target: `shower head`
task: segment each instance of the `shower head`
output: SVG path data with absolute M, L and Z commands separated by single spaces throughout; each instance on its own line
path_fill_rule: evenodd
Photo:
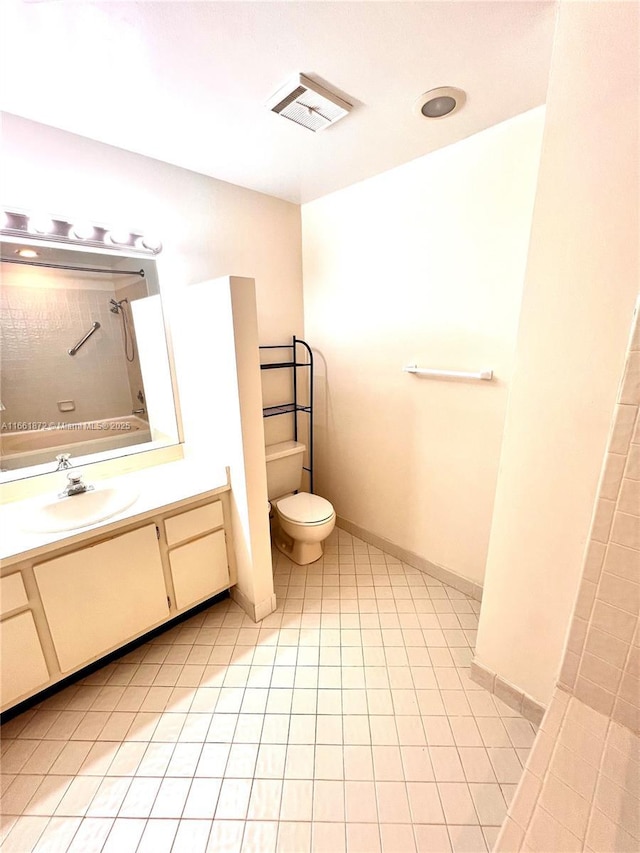
M 122 303 L 129 303 L 127 298 L 121 299 L 123 300 L 117 301 L 113 298 L 109 300 L 111 305 L 110 311 L 115 314 L 119 314 L 121 310 Z

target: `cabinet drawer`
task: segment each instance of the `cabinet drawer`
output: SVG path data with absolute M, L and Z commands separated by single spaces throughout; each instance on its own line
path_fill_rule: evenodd
M 3 614 L 22 606 L 28 604 L 28 599 L 20 571 L 0 579 L 0 613 Z
M 223 525 L 223 513 L 221 501 L 216 502 L 185 512 L 167 519 L 164 521 L 167 543 L 170 547 L 175 544 L 200 535 Z
M 3 708 L 23 695 L 46 683 L 49 679 L 49 673 L 31 612 L 27 611 L 0 622 L 0 674 L 1 696 L 0 701 Z
M 229 575 L 224 530 L 219 530 L 171 550 L 169 558 L 178 609 L 182 609 L 224 589 L 229 585 Z

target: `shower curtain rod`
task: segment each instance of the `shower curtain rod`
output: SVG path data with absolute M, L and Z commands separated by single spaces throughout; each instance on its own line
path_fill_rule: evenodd
M 137 270 L 114 270 L 98 268 L 82 267 L 72 266 L 61 264 L 56 264 L 8 258 L 1 258 L 2 262 L 48 268 L 97 273 L 113 275 L 138 275 L 143 278 L 146 277 L 143 269 Z

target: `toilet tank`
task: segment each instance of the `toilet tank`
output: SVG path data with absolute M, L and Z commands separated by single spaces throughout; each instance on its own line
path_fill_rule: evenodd
M 292 440 L 266 446 L 266 458 L 268 497 L 271 500 L 293 492 L 300 488 L 302 477 L 304 451 L 306 449 L 304 444 Z

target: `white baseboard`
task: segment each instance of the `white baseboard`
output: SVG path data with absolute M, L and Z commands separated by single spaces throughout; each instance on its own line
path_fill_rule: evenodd
M 546 710 L 545 706 L 538 702 L 491 670 L 480 663 L 474 658 L 471 663 L 470 676 L 473 681 L 479 684 L 493 694 L 507 705 L 520 713 L 534 725 L 539 726 Z
M 268 598 L 257 604 L 250 601 L 239 588 L 236 584 L 231 588 L 230 593 L 231 598 L 241 607 L 254 622 L 258 622 L 275 611 L 277 606 L 275 593 L 271 594 Z

